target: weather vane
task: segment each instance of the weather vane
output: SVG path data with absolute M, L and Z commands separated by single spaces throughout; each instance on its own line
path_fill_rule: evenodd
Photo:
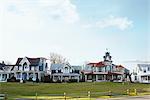
M 106 51 L 108 51 L 108 48 L 106 48 Z

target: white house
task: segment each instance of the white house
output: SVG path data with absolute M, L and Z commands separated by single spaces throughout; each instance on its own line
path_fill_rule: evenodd
M 72 66 L 68 63 L 64 63 L 62 64 L 51 64 L 51 72 L 52 80 L 55 82 L 60 81 L 61 82 L 65 81 L 69 81 L 69 79 L 76 79 L 79 83 L 80 75 L 81 66 Z
M 47 61 L 46 63 L 46 58 L 41 57 L 37 58 L 33 58 L 25 57 L 23 58 L 18 58 L 16 64 L 11 71 L 10 75 L 11 74 L 14 75 L 14 78 L 15 76 L 17 80 L 27 80 L 36 81 L 34 80 L 39 79 L 40 82 L 46 73 L 47 75 L 48 68 Z
M 132 74 L 132 81 L 135 82 L 146 83 L 150 83 L 150 64 L 137 64 L 136 68 Z
M 116 65 L 111 62 L 114 62 L 110 59 L 113 57 L 111 57 L 109 52 L 106 52 L 104 58 L 103 56 L 104 60 L 105 61 L 101 61 L 96 63 L 88 63 L 85 67 L 83 71 L 82 71 L 85 76 L 85 81 L 91 82 L 96 81 L 96 82 L 109 81 L 117 82 L 121 82 L 126 78 L 126 74 L 129 73 L 129 70 L 128 70 L 124 67 L 121 65 Z
M 0 82 L 7 82 L 7 79 L 10 78 L 10 72 L 12 68 L 14 65 L 7 65 L 3 62 L 1 63 L 0 64 Z

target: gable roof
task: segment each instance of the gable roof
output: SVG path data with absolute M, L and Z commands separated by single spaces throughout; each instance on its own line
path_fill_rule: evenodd
M 4 63 L 0 63 L 0 70 L 5 71 L 11 70 L 15 65 L 8 65 L 7 63 L 7 65 Z
M 16 64 L 16 65 L 20 65 L 19 64 L 23 58 L 18 58 Z
M 3 70 L 3 68 L 5 65 L 6 64 L 0 63 L 0 70 Z
M 32 67 L 33 66 L 37 66 L 39 64 L 40 60 L 40 58 L 32 58 L 26 57 L 30 63 Z M 21 61 L 23 58 L 18 58 L 16 64 L 18 66 L 19 66 Z

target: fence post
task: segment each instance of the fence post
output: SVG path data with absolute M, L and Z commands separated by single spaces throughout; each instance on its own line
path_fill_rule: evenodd
M 88 91 L 88 98 L 92 99 L 91 98 L 91 93 L 92 92 Z
M 4 100 L 7 100 L 7 94 L 4 95 Z
M 108 94 L 109 93 L 108 95 L 111 97 L 112 96 L 112 92 L 109 90 Z
M 127 95 L 129 95 L 129 89 L 127 89 L 126 93 L 127 91 Z
M 66 100 L 66 93 L 64 91 L 64 99 Z
M 134 92 L 136 96 L 137 94 L 137 89 L 134 89 Z
M 35 95 L 36 96 L 35 100 L 37 100 L 37 91 Z

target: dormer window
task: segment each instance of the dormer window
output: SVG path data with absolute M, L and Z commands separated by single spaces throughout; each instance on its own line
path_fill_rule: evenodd
M 68 67 L 65 67 L 64 69 L 64 73 L 69 73 Z
M 148 67 L 148 71 L 150 71 L 150 67 Z

